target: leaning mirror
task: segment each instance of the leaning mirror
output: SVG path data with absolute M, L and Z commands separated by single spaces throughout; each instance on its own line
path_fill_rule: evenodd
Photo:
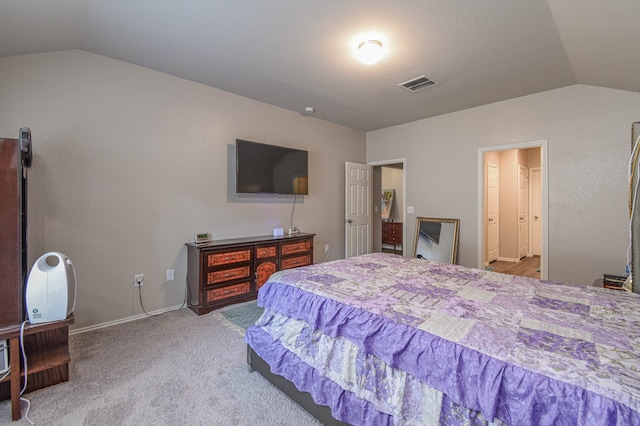
M 414 248 L 414 257 L 421 258 L 432 261 L 454 264 L 456 263 L 459 226 L 459 219 L 448 219 L 417 217 Z
M 394 199 L 395 191 L 394 189 L 387 189 L 382 191 L 381 214 L 382 219 L 390 219 Z

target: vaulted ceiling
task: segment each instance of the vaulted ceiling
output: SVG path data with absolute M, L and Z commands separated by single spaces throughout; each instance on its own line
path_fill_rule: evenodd
M 181 0 L 3 0 L 0 4 L 0 57 L 74 49 L 80 49 L 167 73 L 300 113 L 307 107 L 315 108 L 314 117 L 368 131 L 569 85 L 584 84 L 640 92 L 640 0 L 265 0 Z M 385 44 L 386 56 L 375 65 L 364 65 L 354 58 L 354 45 L 373 34 Z M 439 83 L 415 94 L 400 88 L 398 84 L 422 75 Z

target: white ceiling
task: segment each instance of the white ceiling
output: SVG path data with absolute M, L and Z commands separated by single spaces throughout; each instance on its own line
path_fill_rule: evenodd
M 0 57 L 72 49 L 81 49 L 157 70 L 297 112 L 308 106 L 315 107 L 315 117 L 367 131 L 578 83 L 640 92 L 640 0 L 405 0 L 183 0 L 1 0 L 0 5 Z M 368 32 L 377 33 L 387 49 L 387 56 L 377 64 L 366 66 L 353 59 L 353 46 Z M 416 93 L 408 92 L 397 84 L 424 74 L 440 84 Z

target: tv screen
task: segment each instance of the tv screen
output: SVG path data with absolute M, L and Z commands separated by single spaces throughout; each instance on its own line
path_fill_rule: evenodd
M 237 139 L 236 144 L 236 193 L 243 193 L 296 194 L 303 195 L 308 195 L 308 151 Z

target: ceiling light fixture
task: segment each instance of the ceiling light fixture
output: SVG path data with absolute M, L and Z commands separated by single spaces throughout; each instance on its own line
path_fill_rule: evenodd
M 378 62 L 382 58 L 383 52 L 383 46 L 381 41 L 375 40 L 367 40 L 362 42 L 358 46 L 358 56 L 361 62 L 369 65 Z

